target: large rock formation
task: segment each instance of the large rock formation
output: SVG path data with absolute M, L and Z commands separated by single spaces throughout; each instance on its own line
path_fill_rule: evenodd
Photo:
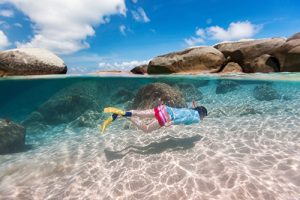
M 119 89 L 115 92 L 113 93 L 111 97 L 113 104 L 121 104 L 125 103 L 134 99 L 134 93 L 131 91 L 125 88 L 121 88 Z
M 300 72 L 300 33 L 297 33 L 287 39 L 283 38 L 274 38 L 250 40 L 243 40 L 235 42 L 224 42 L 217 44 L 213 47 L 202 47 L 192 48 L 181 51 L 159 56 L 151 60 L 148 66 L 148 72 L 149 74 L 192 73 L 210 73 L 219 72 L 224 73 L 239 72 L 252 73 L 259 72 L 263 73 L 274 72 Z M 133 69 L 134 73 L 143 74 L 147 66 Z
M 271 39 L 263 39 L 246 41 L 232 42 L 227 42 L 218 44 L 214 46 L 217 49 L 223 53 L 225 57 L 230 59 L 231 61 L 239 64 L 243 69 L 243 71 L 247 73 L 256 72 L 252 65 L 252 61 L 256 58 L 257 58 L 265 54 L 273 55 L 277 48 L 281 47 L 285 42 L 287 40 L 283 38 L 273 38 Z
M 287 41 L 274 52 L 274 56 L 279 60 L 281 67 L 281 71 L 286 72 L 299 72 L 300 70 L 300 33 L 298 33 L 294 35 L 287 39 Z
M 170 106 L 175 107 L 186 107 L 186 103 L 184 98 L 182 94 L 179 90 L 168 85 L 164 83 L 152 83 L 154 84 L 150 84 L 146 85 L 139 89 L 135 97 L 133 104 L 133 109 L 151 109 L 158 105 L 159 99 L 164 103 Z
M 237 82 L 229 80 L 221 80 L 218 84 L 216 88 L 216 94 L 224 94 L 235 90 L 238 89 L 239 85 Z
M 233 62 L 228 62 L 230 63 L 227 63 L 225 67 L 222 69 L 221 73 L 239 73 L 243 72 L 243 71 L 242 67 L 238 64 Z
M 37 111 L 33 112 L 23 123 L 25 126 L 29 126 L 41 123 L 48 125 L 53 125 L 63 123 L 67 123 L 72 121 L 78 118 L 88 110 L 101 111 L 101 103 L 105 100 L 105 96 L 103 94 L 102 88 L 98 86 L 95 82 L 91 81 L 85 81 L 75 84 L 63 89 L 50 98 L 50 99 L 40 106 Z
M 44 49 L 28 48 L 22 49 L 16 49 L 4 51 L 0 51 L 0 76 L 27 75 L 35 75 L 56 74 L 66 74 L 67 68 L 64 61 L 51 52 Z
M 287 39 L 287 43 L 288 42 L 292 40 L 300 39 L 300 32 L 297 33 Z
M 24 127 L 20 125 L 8 120 L 0 119 L 0 154 L 2 154 L 18 152 L 23 150 L 25 146 L 25 133 L 26 131 Z
M 219 71 L 223 64 L 225 59 L 222 53 L 216 49 L 212 47 L 196 47 L 198 48 L 193 48 L 185 50 L 180 52 L 176 52 L 165 55 L 159 56 L 150 61 L 148 68 L 148 74 L 159 74 L 182 73 L 190 73 L 211 72 L 215 72 Z
M 191 83 L 186 82 L 182 82 L 174 85 L 174 87 L 175 87 L 180 90 L 184 97 L 186 101 L 192 102 L 190 101 L 194 100 L 201 100 L 203 99 L 203 95 L 202 92 Z
M 147 74 L 148 66 L 149 65 L 142 65 L 140 66 L 135 67 L 130 71 L 134 74 L 141 74 L 142 75 Z
M 251 66 L 254 72 L 266 73 L 273 72 L 279 72 L 280 70 L 280 65 L 277 59 L 271 55 L 265 54 L 261 56 L 256 58 L 251 62 Z
M 262 84 L 264 85 L 259 85 L 254 88 L 253 93 L 254 98 L 261 101 L 269 101 L 277 99 L 281 98 L 280 97 L 279 93 L 269 84 Z

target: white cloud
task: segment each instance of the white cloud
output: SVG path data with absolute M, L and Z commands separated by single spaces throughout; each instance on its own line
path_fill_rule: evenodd
M 22 24 L 18 23 L 14 23 L 13 25 L 18 28 L 22 28 L 24 26 Z
M 122 35 L 126 36 L 126 26 L 125 25 L 121 25 L 119 28 L 120 31 Z
M 0 49 L 3 49 L 9 46 L 10 44 L 10 43 L 7 37 L 4 32 L 0 30 Z
M 188 38 L 184 39 L 184 41 L 187 45 L 191 47 L 192 46 L 198 45 L 204 43 L 205 43 L 205 42 L 204 38 L 206 37 L 206 33 L 205 29 L 202 29 L 200 28 L 196 30 L 195 35 L 197 36 L 193 37 L 195 36 Z
M 150 62 L 145 60 L 144 61 L 132 60 L 134 61 L 117 62 L 101 62 L 97 65 L 102 69 L 100 70 L 130 70 L 134 67 L 141 65 L 147 64 Z
M 138 1 L 139 0 L 132 0 L 132 3 L 136 4 Z
M 251 38 L 257 33 L 261 30 L 262 26 L 253 24 L 251 22 L 247 21 L 242 21 L 244 22 L 232 22 L 227 29 L 225 29 L 219 26 L 214 26 L 208 27 L 204 29 L 197 29 L 195 33 L 196 36 L 184 39 L 185 43 L 189 46 L 194 46 L 201 43 L 205 43 L 205 40 L 219 40 L 217 41 L 232 40 L 247 39 Z
M 248 21 L 244 21 L 244 22 L 231 22 L 227 30 L 221 27 L 217 26 L 213 26 L 208 28 L 207 30 L 207 34 L 213 39 L 221 41 L 222 40 L 236 40 L 244 38 L 250 38 L 254 36 L 261 28 L 261 26 L 255 25 Z
M 205 34 L 205 30 L 200 28 L 201 29 L 197 29 L 195 34 L 200 37 L 205 38 L 206 32 Z
M 129 26 L 121 25 L 119 27 L 119 31 L 120 31 L 122 35 L 127 36 L 127 34 L 131 33 L 135 33 L 134 32 Z
M 0 16 L 5 17 L 13 17 L 14 16 L 14 12 L 11 10 L 6 9 L 4 10 L 0 10 Z
M 140 7 L 136 10 L 132 10 L 131 12 L 134 19 L 135 20 L 138 22 L 146 23 L 150 22 L 150 20 L 143 8 Z
M 189 46 L 194 46 L 198 44 L 206 42 L 204 40 L 204 39 L 197 37 L 189 37 L 191 38 L 184 39 L 185 43 Z
M 109 20 L 109 16 L 117 14 L 126 15 L 126 11 L 125 0 L 103 0 L 99 1 L 91 0 L 42 0 L 44 1 L 36 0 L 0 0 L 0 3 L 10 3 L 29 17 L 33 24 L 34 29 L 33 31 L 34 35 L 28 43 L 17 43 L 18 47 L 36 47 L 49 49 L 59 54 L 68 54 L 73 53 L 81 49 L 87 48 L 90 46 L 86 41 L 87 38 L 95 35 L 94 27 L 100 24 L 107 23 Z
M 3 29 L 10 29 L 11 28 L 11 24 L 10 26 L 7 22 L 3 21 L 0 21 L 0 28 Z

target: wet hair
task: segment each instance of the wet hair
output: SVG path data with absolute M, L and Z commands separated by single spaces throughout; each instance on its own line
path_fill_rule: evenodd
M 203 106 L 197 106 L 196 108 L 192 108 L 197 111 L 201 119 L 202 119 L 207 116 L 207 109 Z

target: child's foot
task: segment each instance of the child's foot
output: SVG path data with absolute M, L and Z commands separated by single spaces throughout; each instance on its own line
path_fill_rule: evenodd
M 108 107 L 104 109 L 104 113 L 113 113 L 119 115 L 125 115 L 125 111 L 122 110 L 117 108 L 112 107 Z

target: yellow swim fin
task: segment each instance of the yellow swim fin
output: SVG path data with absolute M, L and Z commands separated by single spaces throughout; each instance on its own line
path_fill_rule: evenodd
M 111 115 L 109 118 L 105 120 L 100 128 L 101 133 L 103 134 L 108 126 L 112 123 L 113 119 L 113 118 Z
M 112 107 L 108 107 L 104 109 L 104 113 L 113 113 L 119 115 L 125 115 L 125 111 L 122 110 L 117 108 Z

